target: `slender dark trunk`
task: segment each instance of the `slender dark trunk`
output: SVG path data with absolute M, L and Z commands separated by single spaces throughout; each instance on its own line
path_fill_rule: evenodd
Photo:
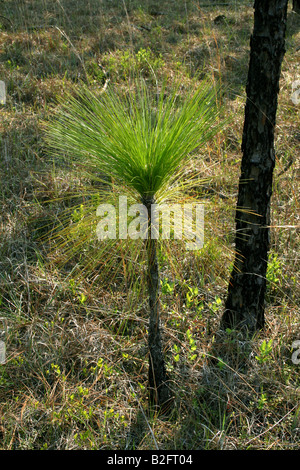
M 246 88 L 247 96 L 242 144 L 242 161 L 236 215 L 236 254 L 233 271 L 231 275 L 222 323 L 223 327 L 236 328 L 246 327 L 250 332 L 264 327 L 264 305 L 265 299 L 267 263 L 270 240 L 270 202 L 272 191 L 272 180 L 275 163 L 274 136 L 281 65 L 285 50 L 285 37 L 288 0 L 255 0 L 254 28 L 250 43 L 251 48 L 247 87 Z
M 157 240 L 151 237 L 151 206 L 154 202 L 154 199 L 144 199 L 143 204 L 147 207 L 148 213 L 148 237 L 146 241 L 147 259 L 148 263 L 147 272 L 147 279 L 149 299 L 150 314 L 149 319 L 148 340 L 149 356 L 149 397 L 151 406 L 162 409 L 167 407 L 170 399 L 170 391 L 167 382 L 167 376 L 163 352 L 162 343 L 160 323 L 159 304 L 159 272 L 157 254 Z
M 293 0 L 292 8 L 294 12 L 299 13 L 300 13 L 300 0 Z

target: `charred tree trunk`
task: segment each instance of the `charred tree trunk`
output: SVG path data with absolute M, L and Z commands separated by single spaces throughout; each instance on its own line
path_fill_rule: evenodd
M 292 8 L 294 12 L 299 13 L 300 13 L 300 0 L 293 0 Z
M 272 191 L 272 180 L 275 163 L 274 136 L 281 65 L 285 51 L 285 37 L 288 0 L 255 0 L 254 27 L 250 42 L 250 59 L 246 91 L 247 95 L 242 143 L 242 153 L 241 172 L 236 213 L 236 255 L 233 269 L 230 280 L 224 314 L 222 320 L 222 326 L 226 328 L 246 328 L 251 331 L 263 328 L 264 324 L 264 303 L 266 287 L 266 279 L 267 263 L 270 239 L 270 202 Z
M 157 240 L 151 237 L 151 205 L 155 200 L 144 199 L 143 203 L 146 207 L 148 212 L 148 237 L 146 241 L 147 259 L 148 263 L 147 272 L 147 279 L 150 311 L 148 335 L 149 363 L 149 392 L 150 406 L 165 411 L 170 405 L 170 400 L 171 394 L 167 382 L 167 376 L 162 346 L 159 309 L 159 272 L 157 256 Z

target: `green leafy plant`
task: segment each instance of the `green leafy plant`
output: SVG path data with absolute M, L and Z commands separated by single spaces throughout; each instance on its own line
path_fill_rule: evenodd
M 189 344 L 189 353 L 188 358 L 190 361 L 194 361 L 197 357 L 197 355 L 195 352 L 197 349 L 196 342 L 190 330 L 187 330 L 186 334 Z
M 261 393 L 259 397 L 258 396 L 257 407 L 260 411 L 261 410 L 264 408 L 268 401 L 268 397 L 267 397 L 266 393 L 263 392 L 263 387 L 261 387 Z
M 260 364 L 262 364 L 266 362 L 271 359 L 271 354 L 273 346 L 273 341 L 271 338 L 268 342 L 265 340 L 263 340 L 262 345 L 261 343 L 259 350 L 260 348 L 259 354 L 256 356 L 255 357 Z
M 159 298 L 158 241 L 151 237 L 151 204 L 163 201 L 168 201 L 176 194 L 181 194 L 189 182 L 184 176 L 184 170 L 192 158 L 192 152 L 202 145 L 220 129 L 217 119 L 216 89 L 211 83 L 203 82 L 181 100 L 178 85 L 168 93 L 165 85 L 161 89 L 158 96 L 150 93 L 144 81 L 139 81 L 125 93 L 116 88 L 111 88 L 97 96 L 84 86 L 68 96 L 55 117 L 47 127 L 46 136 L 50 151 L 56 156 L 69 160 L 85 176 L 98 183 L 97 189 L 92 193 L 101 196 L 103 201 L 117 194 L 126 194 L 146 207 L 148 214 L 147 236 L 144 244 L 147 264 L 146 272 L 150 310 L 148 334 L 149 362 L 149 380 L 150 402 L 159 406 L 169 400 L 170 393 L 163 354 L 160 329 Z M 123 246 L 122 240 L 110 239 L 95 251 L 89 264 L 86 252 L 93 233 L 95 238 L 96 213 L 95 200 L 99 205 L 99 198 L 87 197 L 86 207 L 79 206 L 79 211 L 73 211 L 72 223 L 65 226 L 58 234 L 58 238 L 71 254 L 78 253 L 82 257 L 82 265 L 91 269 L 103 260 L 104 253 L 110 256 Z M 110 269 L 115 262 L 108 264 L 106 259 L 102 266 Z
M 161 289 L 161 293 L 165 295 L 170 294 L 172 294 L 174 291 L 175 286 L 174 282 L 168 280 L 170 279 L 166 278 L 160 281 Z
M 186 302 L 187 308 L 190 308 L 194 306 L 196 307 L 198 304 L 198 295 L 199 291 L 197 287 L 191 288 L 193 287 L 188 286 L 189 291 L 186 294 Z
M 178 345 L 174 344 L 172 350 L 173 348 L 173 354 L 174 352 L 173 358 L 174 362 L 179 362 L 180 356 L 180 347 Z
M 269 260 L 268 262 L 267 273 L 266 275 L 268 288 L 270 292 L 275 292 L 278 288 L 283 277 L 283 265 L 282 261 L 278 258 L 278 253 L 277 255 L 276 253 L 271 255 Z
M 131 76 L 133 72 L 146 76 L 150 76 L 154 73 L 156 73 L 163 68 L 165 64 L 161 54 L 157 55 L 149 48 L 141 48 L 135 53 L 133 53 L 128 50 L 120 50 L 116 51 L 112 54 L 110 53 L 103 57 L 107 68 L 107 72 L 111 75 L 121 76 L 126 79 Z
M 219 310 L 221 305 L 222 305 L 222 301 L 220 297 L 216 296 L 214 301 L 209 303 L 208 306 L 212 313 L 214 314 Z

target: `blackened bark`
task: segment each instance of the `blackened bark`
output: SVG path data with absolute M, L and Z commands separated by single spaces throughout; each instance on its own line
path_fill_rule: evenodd
M 300 0 L 293 0 L 293 4 L 292 8 L 294 12 L 300 13 Z
M 150 311 L 148 335 L 149 363 L 149 393 L 150 405 L 166 411 L 170 404 L 170 400 L 171 394 L 167 382 L 168 381 L 163 353 L 160 323 L 159 306 L 159 270 L 157 256 L 157 240 L 151 238 L 151 204 L 154 203 L 154 199 L 143 199 L 143 203 L 146 207 L 148 212 L 148 237 L 146 241 L 147 259 L 148 263 L 147 272 L 147 279 Z
M 242 143 L 242 159 L 236 215 L 236 254 L 233 271 L 231 275 L 222 323 L 223 327 L 236 328 L 246 327 L 250 332 L 264 327 L 264 304 L 266 285 L 267 262 L 270 239 L 270 200 L 272 192 L 272 179 L 275 162 L 274 137 L 281 65 L 285 50 L 285 37 L 288 0 L 255 0 L 254 27 L 250 42 L 250 59 L 246 91 L 247 95 Z

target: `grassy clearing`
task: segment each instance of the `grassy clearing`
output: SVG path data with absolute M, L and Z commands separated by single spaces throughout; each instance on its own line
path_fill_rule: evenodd
M 250 341 L 231 331 L 220 335 L 218 327 L 233 256 L 234 214 L 238 181 L 246 79 L 253 17 L 252 2 L 232 2 L 230 7 L 200 7 L 210 2 L 135 0 L 43 1 L 2 1 L 0 24 L 0 77 L 7 85 L 7 104 L 1 107 L 1 159 L 0 330 L 7 349 L 7 363 L 0 366 L 0 449 L 223 449 L 297 449 L 299 445 L 299 365 L 292 361 L 292 342 L 300 339 L 299 312 L 299 120 L 299 108 L 291 101 L 292 83 L 298 78 L 300 17 L 288 10 L 287 53 L 283 65 L 279 101 L 276 148 L 277 160 L 272 203 L 272 245 L 268 275 L 267 322 L 266 329 Z M 80 194 L 87 182 L 70 169 L 53 166 L 45 149 L 42 123 L 56 110 L 56 98 L 63 95 L 73 83 L 83 80 L 96 90 L 103 86 L 106 77 L 123 88 L 134 71 L 142 75 L 155 92 L 157 81 L 167 76 L 170 85 L 175 76 L 182 80 L 182 90 L 188 89 L 191 79 L 213 77 L 225 86 L 225 109 L 232 122 L 195 158 L 200 176 L 208 178 L 204 188 L 196 184 L 192 192 L 199 193 L 206 203 L 206 244 L 199 253 L 187 253 L 174 243 L 170 248 L 170 255 L 161 254 L 162 278 L 161 294 L 165 344 L 169 370 L 174 378 L 176 405 L 170 419 L 148 414 L 146 389 L 147 371 L 146 337 L 148 309 L 137 258 L 132 261 L 135 283 L 130 288 L 126 276 L 126 252 L 122 256 L 124 272 L 112 272 L 106 283 L 99 283 L 96 270 L 90 279 L 73 276 L 78 260 L 72 259 L 62 269 L 41 235 L 61 220 L 65 209 L 75 203 L 68 196 L 75 191 Z

